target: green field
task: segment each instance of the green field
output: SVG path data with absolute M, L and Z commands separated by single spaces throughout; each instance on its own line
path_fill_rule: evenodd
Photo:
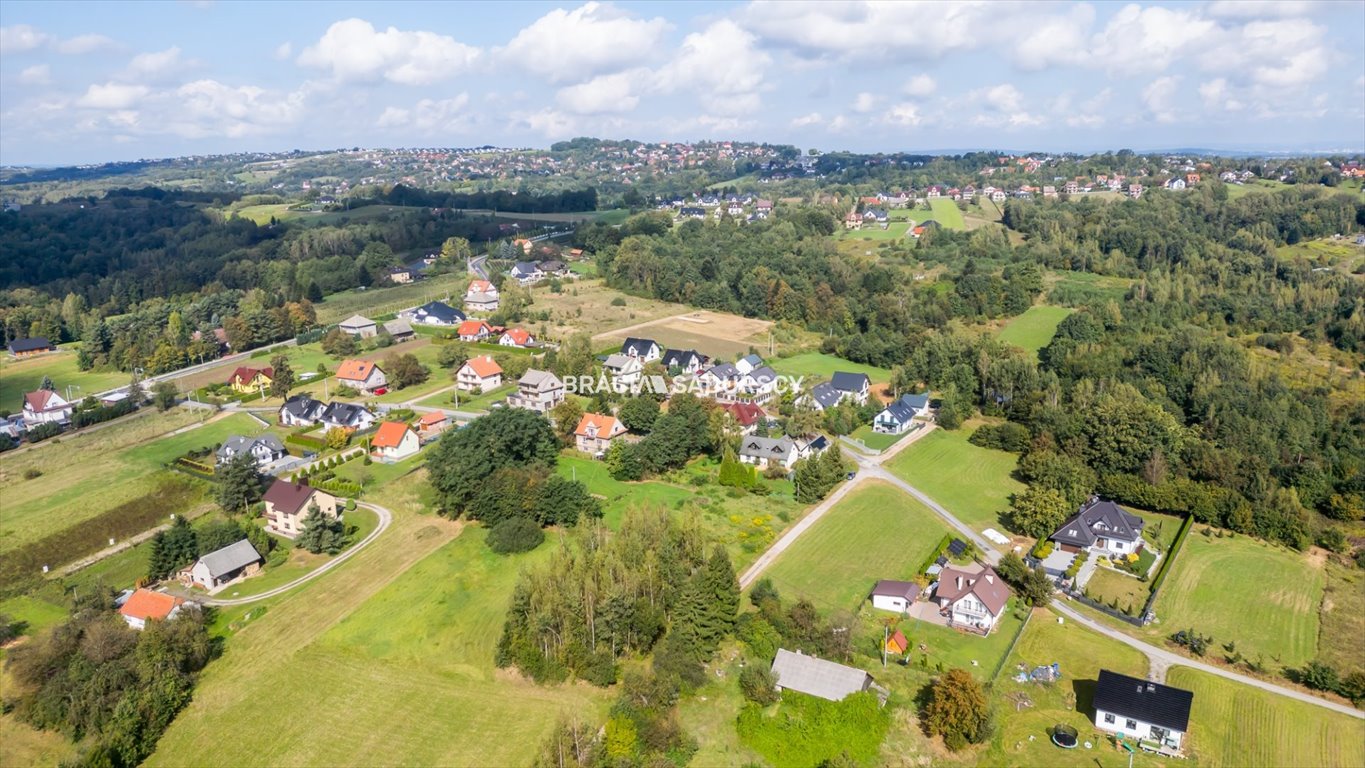
M 963 215 L 956 202 L 950 199 L 940 197 L 929 201 L 932 213 L 932 218 L 945 228 L 958 231 L 964 231 L 966 226 Z M 923 211 L 918 213 L 923 217 Z
M 1008 322 L 998 333 L 1000 340 L 1032 352 L 1036 352 L 1049 343 L 1053 337 L 1059 324 L 1075 310 L 1069 308 L 1041 305 L 1030 308 L 1021 315 Z
M 1325 574 L 1304 555 L 1244 536 L 1218 539 L 1201 535 L 1202 526 L 1193 527 L 1166 578 L 1155 607 L 1163 636 L 1187 627 L 1214 638 L 1216 643 L 1236 642 L 1237 650 L 1251 659 L 1261 656 L 1272 669 L 1279 666 L 1298 667 L 1317 656 L 1319 627 L 1318 613 L 1324 590 Z
M 692 499 L 695 495 L 691 490 L 657 481 L 625 482 L 612 479 L 604 462 L 572 456 L 561 456 L 558 462 L 557 472 L 564 477 L 577 480 L 585 484 L 590 492 L 602 501 L 605 522 L 610 528 L 617 529 L 626 510 L 637 505 L 655 505 L 675 509 L 684 502 Z
M 1117 601 L 1117 609 L 1134 616 L 1139 615 L 1150 594 L 1150 582 L 1144 582 L 1109 568 L 1098 567 L 1086 585 L 1085 594 L 1095 600 L 1107 604 L 1112 600 Z
M 377 315 L 392 313 L 433 300 L 442 300 L 452 295 L 463 296 L 471 276 L 465 273 L 448 273 L 410 284 L 361 290 L 355 289 L 333 294 L 317 305 L 317 318 L 320 323 L 336 323 L 358 313 L 372 318 Z
M 808 598 L 821 612 L 836 609 L 855 610 L 879 579 L 909 579 L 947 532 L 937 515 L 893 486 L 881 483 L 872 483 L 858 489 L 842 500 L 785 552 L 764 575 L 789 599 Z
M 1107 300 L 1120 300 L 1127 292 L 1133 281 L 1126 278 L 1106 276 L 1083 272 L 1054 272 L 1045 277 L 1045 285 L 1050 287 L 1047 296 L 1050 302 L 1074 307 L 1089 303 L 1100 302 Z
M 422 514 L 421 485 L 417 481 L 386 486 L 376 500 L 395 511 L 394 524 L 373 543 L 327 575 L 268 603 L 269 611 L 234 632 L 223 656 L 208 667 L 190 705 L 173 724 L 146 765 L 526 765 L 559 715 L 577 712 L 590 721 L 603 716 L 608 693 L 585 685 L 538 686 L 492 666 L 493 654 L 511 589 L 521 569 L 548 556 L 556 546 L 552 540 L 530 554 L 502 558 L 485 548 L 483 531 Z M 224 734 L 268 732 L 271 738 L 225 738 Z
M 889 382 L 891 370 L 874 366 L 849 362 L 833 355 L 817 352 L 806 352 L 789 357 L 772 359 L 767 361 L 776 372 L 782 375 L 816 377 L 827 380 L 836 372 L 865 373 L 875 384 Z
M 981 422 L 971 422 L 961 429 L 953 431 L 937 429 L 903 450 L 888 462 L 888 468 L 895 474 L 921 490 L 977 531 L 992 528 L 1005 533 L 1001 515 L 1009 510 L 1009 497 L 1025 487 L 1011 476 L 1017 464 L 1017 456 L 1007 452 L 979 447 L 968 443 L 968 437 Z
M 875 432 L 870 425 L 864 424 L 848 436 L 853 440 L 860 441 L 870 449 L 881 451 L 885 450 L 909 435 L 909 431 L 898 434 L 892 434 Z
M 1362 649 L 1361 638 L 1365 636 L 1365 572 L 1358 568 L 1349 567 L 1329 560 L 1326 566 L 1326 585 L 1320 613 L 1319 650 L 1317 658 L 1341 670 L 1365 669 L 1365 649 Z
M 79 371 L 77 365 L 76 344 L 66 344 L 56 352 L 16 360 L 0 352 L 0 409 L 16 414 L 22 410 L 25 393 L 38 390 L 44 376 L 49 377 L 62 397 L 67 397 L 67 385 L 71 386 L 71 398 L 77 400 L 85 396 L 128 385 L 131 377 L 129 373 L 114 371 Z
M 1357 767 L 1365 764 L 1365 721 L 1236 683 L 1185 667 L 1170 669 L 1166 683 L 1194 692 L 1188 745 L 1201 766 L 1286 766 Z
M 193 448 L 213 445 L 231 434 L 257 434 L 263 429 L 247 415 L 237 413 L 171 437 L 159 437 L 167 432 L 197 423 L 206 413 L 182 408 L 165 413 L 139 416 L 98 431 L 77 434 L 15 454 L 0 455 L 0 495 L 9 500 L 0 523 L 0 554 L 68 527 L 152 491 L 158 475 L 164 475 L 163 464 Z M 23 477 L 32 470 L 42 475 L 29 481 Z

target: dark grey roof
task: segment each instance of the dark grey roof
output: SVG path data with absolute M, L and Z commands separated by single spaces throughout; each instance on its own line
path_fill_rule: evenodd
M 365 415 L 372 415 L 366 408 L 354 404 L 336 401 L 328 404 L 321 414 L 323 420 L 333 423 L 353 426 L 359 423 Z
M 727 363 L 722 363 L 716 365 L 709 369 L 709 373 L 724 381 L 736 379 L 740 376 L 738 369 L 733 364 Z
M 281 410 L 290 414 L 294 417 L 301 420 L 314 421 L 318 418 L 325 406 L 322 402 L 316 400 L 305 394 L 291 396 L 282 406 Z
M 741 445 L 740 455 L 763 459 L 782 459 L 789 455 L 794 445 L 790 437 L 772 438 L 752 436 L 745 438 Z
M 762 366 L 752 370 L 746 375 L 746 379 L 752 380 L 759 383 L 769 383 L 774 381 L 778 378 L 778 374 L 771 368 L 767 366 Z
M 200 560 L 208 569 L 211 576 L 215 579 L 232 573 L 252 563 L 260 561 L 261 557 L 247 539 L 243 539 L 233 544 L 202 556 Z
M 866 671 L 779 648 L 771 668 L 779 687 L 819 697 L 831 701 L 839 701 L 854 693 L 866 690 L 872 683 L 872 676 Z
M 640 356 L 647 356 L 652 348 L 661 348 L 653 339 L 628 337 L 621 346 L 621 354 Z
M 1107 670 L 1101 668 L 1093 700 L 1094 709 L 1184 733 L 1188 728 L 1193 692 L 1139 679 Z
M 690 206 L 680 208 L 680 215 L 684 217 L 706 217 L 706 209 L 699 207 Z
M 458 310 L 440 301 L 432 301 L 414 310 L 414 316 L 419 318 L 427 316 L 433 317 L 443 324 L 453 324 L 466 320 L 466 315 Z
M 855 393 L 860 392 L 866 387 L 870 385 L 870 378 L 865 374 L 859 373 L 835 372 L 832 377 L 830 382 L 834 388 L 843 392 Z
M 29 352 L 37 350 L 52 348 L 53 346 L 47 337 L 32 337 L 30 338 L 12 340 L 9 344 L 9 350 L 13 353 L 18 353 Z
M 872 596 L 884 596 L 899 597 L 912 602 L 921 592 L 921 586 L 914 582 L 891 580 L 880 580 L 874 587 L 871 593 Z
M 1134 543 L 1140 539 L 1144 521 L 1110 501 L 1095 499 L 1084 505 L 1077 514 L 1065 521 L 1050 538 L 1061 543 L 1088 547 L 1093 545 L 1100 536 Z
M 412 326 L 406 320 L 399 318 L 383 323 L 383 330 L 392 336 L 409 335 L 414 333 Z
M 886 406 L 882 413 L 890 416 L 898 423 L 902 424 L 910 422 L 917 412 L 927 406 L 928 400 L 928 395 L 911 395 L 907 394 Z
M 843 397 L 843 393 L 836 389 L 832 383 L 828 382 L 822 382 L 814 387 L 810 393 L 811 397 L 818 405 L 821 410 L 825 409 L 832 408 L 838 404 Z
M 694 350 L 690 350 L 670 349 L 663 354 L 662 363 L 666 368 L 673 367 L 686 368 L 695 363 L 700 365 L 703 359 L 701 355 Z
M 278 438 L 272 434 L 265 434 L 254 438 L 246 437 L 239 435 L 232 435 L 225 439 L 217 453 L 218 457 L 228 458 L 239 453 L 250 453 L 258 444 L 265 445 L 272 453 L 281 454 L 285 452 L 285 448 Z
M 758 354 L 750 354 L 740 358 L 740 360 L 748 363 L 750 366 L 755 368 L 763 365 L 763 360 Z
M 512 268 L 511 273 L 514 277 L 523 276 L 529 276 L 541 271 L 535 262 L 516 262 Z

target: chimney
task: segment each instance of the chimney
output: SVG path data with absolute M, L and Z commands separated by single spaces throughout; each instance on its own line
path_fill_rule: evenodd
M 962 587 L 963 577 L 960 575 L 956 577 L 956 584 L 959 589 Z

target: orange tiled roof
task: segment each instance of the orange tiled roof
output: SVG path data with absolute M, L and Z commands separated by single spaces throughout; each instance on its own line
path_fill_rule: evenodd
M 376 368 L 376 364 L 370 361 L 358 360 L 345 360 L 340 365 L 337 372 L 336 377 L 340 379 L 363 381 L 369 377 L 372 371 Z
M 581 419 L 575 431 L 575 435 L 589 436 L 588 429 L 592 426 L 596 425 L 596 435 L 610 437 L 617 431 L 618 421 L 614 416 L 592 413 L 585 413 Z
M 408 430 L 407 425 L 401 422 L 382 422 L 371 441 L 371 448 L 396 448 L 400 446 Z
M 490 356 L 485 355 L 469 359 L 466 364 L 475 374 L 481 378 L 487 378 L 492 376 L 501 374 L 503 372 L 500 366 Z
M 183 600 L 167 594 L 140 588 L 133 593 L 120 609 L 121 614 L 132 618 L 149 619 L 165 619 Z

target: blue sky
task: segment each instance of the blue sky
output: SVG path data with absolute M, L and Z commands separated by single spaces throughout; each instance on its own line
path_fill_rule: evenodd
M 650 140 L 730 138 L 863 151 L 925 150 L 979 147 L 1085 151 L 1109 148 L 1347 149 L 1365 148 L 1365 2 L 1038 3 L 754 2 L 732 3 L 499 3 L 5 2 L 0 13 L 0 164 L 73 163 L 249 150 L 322 149 L 346 146 L 538 146 L 579 135 Z

